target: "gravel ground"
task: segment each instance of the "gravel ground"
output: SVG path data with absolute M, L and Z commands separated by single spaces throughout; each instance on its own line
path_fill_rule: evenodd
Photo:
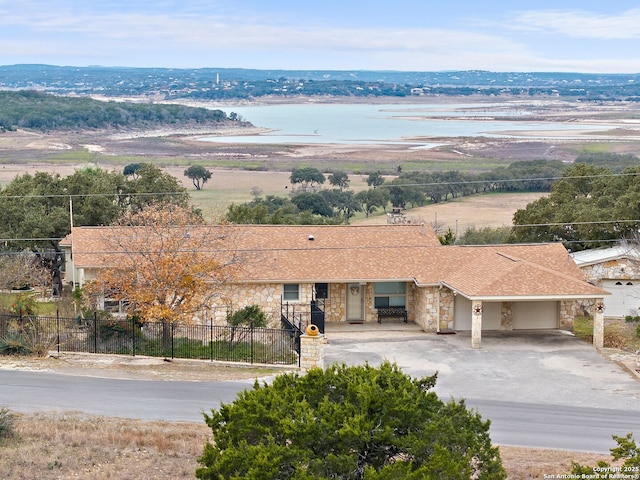
M 168 360 L 154 357 L 90 354 L 61 353 L 59 356 L 53 352 L 50 356 L 43 358 L 0 356 L 0 369 L 27 370 L 46 372 L 55 372 L 68 375 L 126 379 L 145 379 L 161 381 L 179 380 L 184 381 L 216 381 L 243 380 L 267 377 L 291 369 L 268 366 L 263 366 L 180 359 Z

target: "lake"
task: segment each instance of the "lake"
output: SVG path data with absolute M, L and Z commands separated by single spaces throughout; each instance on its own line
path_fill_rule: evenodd
M 227 114 L 234 112 L 254 125 L 272 130 L 259 135 L 226 136 L 208 137 L 201 140 L 218 142 L 273 144 L 358 144 L 400 143 L 422 148 L 434 145 L 428 143 L 428 138 L 466 137 L 518 137 L 517 132 L 522 132 L 543 131 L 560 132 L 561 137 L 574 138 L 586 129 L 593 131 L 611 129 L 613 125 L 587 125 L 576 123 L 548 122 L 526 118 L 532 114 L 525 106 L 504 103 L 486 104 L 319 104 L 281 104 L 273 105 L 221 107 Z M 504 119 L 485 119 L 495 117 Z

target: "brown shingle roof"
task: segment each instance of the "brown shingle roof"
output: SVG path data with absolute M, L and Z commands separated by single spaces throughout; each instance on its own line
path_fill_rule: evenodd
M 582 274 L 561 244 L 469 246 L 441 246 L 432 229 L 421 225 L 304 226 L 258 225 L 217 227 L 225 230 L 227 254 L 236 253 L 243 257 L 239 282 L 335 282 L 413 280 L 419 285 L 438 285 L 442 283 L 464 295 L 473 298 L 504 297 L 601 296 L 607 293 L 586 282 Z M 106 240 L 115 227 L 78 227 L 62 244 L 69 244 L 72 238 L 75 267 L 108 267 L 110 255 Z M 217 245 L 216 254 L 222 253 Z
M 448 255 L 455 267 L 445 269 L 443 280 L 447 285 L 470 297 L 532 297 L 553 296 L 557 297 L 581 295 L 590 296 L 603 296 L 606 292 L 586 282 L 585 277 L 572 260 L 563 246 L 558 244 L 495 245 L 464 247 L 447 247 Z

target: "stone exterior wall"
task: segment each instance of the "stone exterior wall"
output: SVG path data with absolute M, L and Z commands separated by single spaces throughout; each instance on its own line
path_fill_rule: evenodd
M 217 301 L 210 304 L 209 317 L 213 325 L 225 325 L 227 313 L 234 312 L 251 305 L 259 305 L 261 309 L 267 316 L 269 327 L 280 327 L 281 301 L 283 288 L 281 283 L 274 284 L 266 283 L 264 284 L 236 284 L 228 287 L 225 292 L 217 297 Z M 287 302 L 291 308 L 298 312 L 309 312 L 314 284 L 299 284 L 299 300 Z
M 440 330 L 454 330 L 455 322 L 455 297 L 452 291 L 446 288 L 440 289 Z
M 502 302 L 501 306 L 501 310 L 500 329 L 502 330 L 509 331 L 513 330 L 513 317 L 512 302 Z
M 584 300 L 580 301 L 560 301 L 560 309 L 559 328 L 566 330 L 573 330 L 574 320 L 577 316 L 587 316 L 594 307 L 595 305 L 595 300 Z
M 365 287 L 364 298 L 364 310 L 365 322 L 377 322 L 377 311 L 374 307 L 374 286 L 372 283 L 368 283 Z
M 579 267 L 589 281 L 596 285 L 601 285 L 603 279 L 613 279 L 628 280 L 640 278 L 640 261 L 626 258 L 621 258 L 597 264 Z
M 421 327 L 425 331 L 436 331 L 439 317 L 438 304 L 437 298 L 438 290 L 432 287 L 422 287 L 416 289 L 414 296 L 414 304 L 415 308 L 413 314 L 413 321 Z
M 406 289 L 406 304 L 407 316 L 408 322 L 415 322 L 416 318 L 416 293 L 417 289 L 413 282 L 408 282 Z M 371 303 L 373 306 L 373 301 Z
M 329 287 L 328 297 L 325 301 L 325 322 L 338 322 L 345 321 L 346 315 L 346 284 L 337 284 L 331 283 Z
M 412 316 L 410 319 L 420 326 L 425 332 L 434 332 L 441 330 L 453 329 L 454 325 L 454 297 L 452 291 L 446 288 L 433 286 L 429 287 L 419 287 L 414 290 Z
M 640 261 L 632 258 L 619 258 L 596 264 L 579 267 L 587 279 L 587 280 L 597 286 L 602 287 L 603 280 L 621 280 L 619 281 L 632 280 L 637 281 L 640 277 Z M 571 310 L 574 312 L 574 316 L 593 316 L 593 312 L 595 307 L 595 301 L 578 301 L 572 302 Z M 604 301 L 606 305 L 607 296 Z M 606 309 L 604 314 L 606 317 Z

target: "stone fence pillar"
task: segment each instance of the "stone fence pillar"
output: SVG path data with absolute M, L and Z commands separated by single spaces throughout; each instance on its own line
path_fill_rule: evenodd
M 325 336 L 320 334 L 310 335 L 306 333 L 300 336 L 300 369 L 303 371 L 307 371 L 313 368 L 319 368 L 324 369 L 324 354 Z
M 474 301 L 472 304 L 472 317 L 471 344 L 473 349 L 479 349 L 481 345 L 482 319 L 483 307 L 483 303 L 480 301 Z
M 604 313 L 605 307 L 603 299 L 597 299 L 595 307 L 593 329 L 593 343 L 594 347 L 599 349 L 603 348 L 604 342 Z

